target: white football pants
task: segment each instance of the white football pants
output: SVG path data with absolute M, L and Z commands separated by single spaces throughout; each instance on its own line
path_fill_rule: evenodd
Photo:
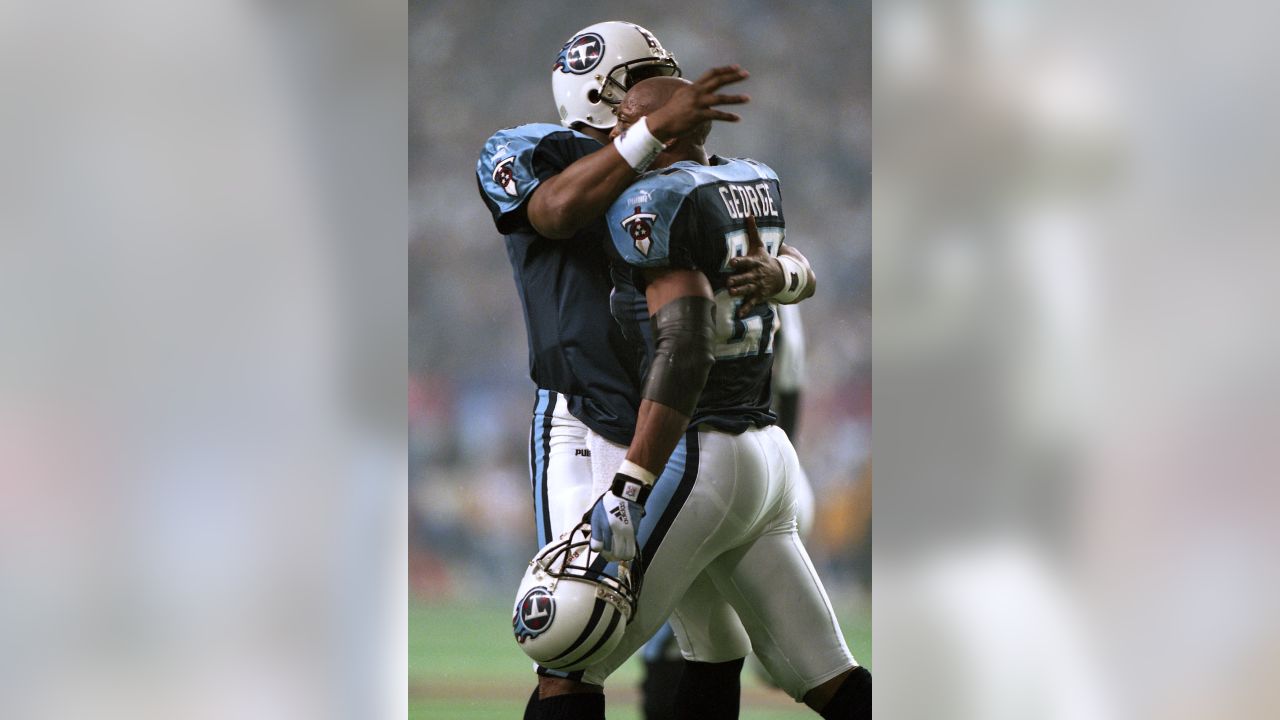
M 845 643 L 827 595 L 796 532 L 796 483 L 800 470 L 794 449 L 784 432 L 775 426 L 735 434 L 688 430 L 652 490 L 637 535 L 645 563 L 640 599 L 619 646 L 605 659 L 578 675 L 583 682 L 600 684 L 651 637 L 669 616 L 685 659 L 703 662 L 723 662 L 743 657 L 753 650 L 782 689 L 799 701 L 810 690 L 856 665 Z M 596 470 L 595 486 L 610 482 L 624 449 L 590 432 L 588 438 Z
M 538 389 L 530 431 L 529 452 L 530 473 L 538 547 L 542 548 L 579 524 L 597 496 L 592 494 L 592 465 L 587 443 L 588 427 L 569 413 L 565 396 L 554 391 Z

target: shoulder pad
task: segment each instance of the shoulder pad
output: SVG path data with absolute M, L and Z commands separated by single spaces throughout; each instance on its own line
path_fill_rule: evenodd
M 606 213 L 606 219 L 614 246 L 620 255 L 628 264 L 639 267 L 661 267 L 668 264 L 671 225 L 686 199 L 698 184 L 689 172 L 681 172 L 682 168 L 670 168 L 646 174 L 624 191 Z
M 778 180 L 777 174 L 767 165 L 758 161 L 747 158 L 719 158 L 722 162 L 716 165 L 703 165 L 691 163 L 677 163 L 676 166 L 689 171 L 697 180 L 698 184 L 703 184 L 715 182 L 749 182 L 755 180 Z
M 502 215 L 515 210 L 524 202 L 539 183 L 533 169 L 533 155 L 539 144 L 550 135 L 564 133 L 590 140 L 587 136 L 559 125 L 543 123 L 534 123 L 501 130 L 490 137 L 484 146 L 476 166 L 477 178 L 483 193 Z

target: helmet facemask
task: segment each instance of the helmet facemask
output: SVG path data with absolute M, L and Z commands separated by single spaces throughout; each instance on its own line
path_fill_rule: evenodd
M 574 528 L 560 541 L 550 544 L 536 555 L 532 563 L 540 571 L 552 579 L 550 585 L 552 591 L 561 579 L 585 580 L 598 585 L 597 595 L 617 606 L 627 619 L 631 617 L 640 591 L 642 576 L 642 561 L 639 555 L 632 561 L 613 564 L 589 549 L 590 525 L 584 522 Z M 616 567 L 616 577 L 605 572 L 609 565 Z
M 682 72 L 673 58 L 657 60 L 650 58 L 644 58 L 616 65 L 606 76 L 600 92 L 601 99 L 608 104 L 615 107 L 620 104 L 628 90 L 640 81 L 654 77 L 682 77 Z
M 610 563 L 589 548 L 590 524 L 584 522 L 536 554 L 527 568 L 516 594 L 512 620 L 513 636 L 520 648 L 531 660 L 548 669 L 571 672 L 587 668 L 609 656 L 618 646 L 635 611 L 640 577 L 639 567 L 636 563 Z

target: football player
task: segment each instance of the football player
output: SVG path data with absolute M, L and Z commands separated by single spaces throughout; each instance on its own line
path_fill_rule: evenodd
M 871 678 L 850 654 L 824 589 L 797 535 L 794 484 L 799 471 L 794 449 L 769 409 L 774 311 L 769 303 L 756 304 L 742 316 L 741 301 L 729 293 L 730 260 L 748 249 L 748 231 L 756 231 L 769 255 L 777 257 L 783 246 L 785 226 L 777 177 L 766 165 L 751 161 L 707 157 L 703 147 L 710 122 L 667 146 L 654 160 L 655 169 L 630 187 L 606 213 L 615 260 L 647 298 L 652 340 L 634 438 L 590 514 L 590 547 L 601 553 L 594 565 L 640 560 L 643 585 L 618 645 L 571 678 L 541 677 L 542 705 L 556 717 L 599 720 L 604 717 L 603 682 L 670 617 L 684 655 L 708 677 L 739 672 L 745 654 L 754 649 L 779 686 L 826 718 L 870 718 Z M 688 86 L 678 78 L 654 78 L 635 84 L 620 107 L 614 137 L 624 134 Z M 677 718 L 737 718 L 738 698 L 692 682 L 687 671 L 678 687 Z M 782 301 L 794 300 L 813 294 L 813 272 L 782 255 L 787 281 Z M 618 322 L 635 322 L 634 314 L 623 313 Z
M 542 547 L 571 527 L 590 507 L 593 498 L 588 430 L 623 446 L 631 442 L 639 399 L 637 348 L 622 336 L 611 314 L 610 303 L 642 313 L 645 300 L 624 280 L 612 283 L 604 248 L 608 238 L 602 215 L 619 193 L 639 176 L 667 142 L 709 121 L 738 121 L 738 116 L 717 107 L 748 102 L 745 95 L 719 93 L 723 86 L 746 79 L 748 73 L 735 66 L 717 67 L 683 88 L 660 110 L 634 126 L 626 138 L 609 139 L 616 121 L 615 108 L 628 88 L 643 78 L 681 74 L 674 59 L 648 30 L 631 23 L 610 21 L 583 28 L 562 46 L 552 69 L 552 84 L 561 125 L 531 124 L 499 131 L 487 141 L 476 167 L 480 193 L 505 241 L 526 323 L 530 374 L 537 387 L 529 440 L 530 473 L 538 544 Z M 762 302 L 783 284 L 781 265 L 761 253 L 744 259 L 735 290 L 750 302 Z M 535 714 L 536 690 L 526 716 Z

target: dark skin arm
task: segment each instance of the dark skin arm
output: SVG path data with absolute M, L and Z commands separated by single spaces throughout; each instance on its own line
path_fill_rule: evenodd
M 535 190 L 527 205 L 527 215 L 530 223 L 541 236 L 554 239 L 568 239 L 590 220 L 602 216 L 612 203 L 637 178 L 636 174 L 611 143 L 603 148 L 574 162 L 558 174 L 543 181 Z
M 625 458 L 657 475 L 661 473 L 689 423 L 689 417 L 666 405 L 644 398 L 640 405 L 634 438 Z M 646 298 L 651 313 L 656 313 L 663 305 L 680 297 L 691 296 L 714 298 L 709 281 L 701 272 L 690 270 L 659 270 L 646 272 L 647 279 Z
M 601 216 L 617 198 L 638 176 L 610 142 L 604 148 L 574 162 L 558 174 L 542 182 L 530 198 L 527 208 L 528 221 L 539 234 L 552 239 L 568 239 L 588 223 Z M 717 93 L 724 85 L 747 79 L 748 73 L 735 65 L 712 68 L 695 82 L 677 91 L 663 107 L 648 116 L 648 127 L 655 137 L 664 142 L 684 135 L 710 119 L 736 123 L 741 118 L 736 114 L 716 109 L 717 105 L 741 104 L 750 101 L 747 95 Z M 607 132 L 586 128 L 587 132 L 603 143 L 607 142 Z
M 726 282 L 730 295 L 743 298 L 738 314 L 741 318 L 756 305 L 766 301 L 782 289 L 785 276 L 777 259 L 768 254 L 759 237 L 754 218 L 748 218 L 746 225 L 748 244 L 748 254 L 728 260 L 734 275 Z M 784 244 L 778 253 L 794 258 L 808 273 L 808 285 L 802 294 L 793 302 L 800 302 L 812 296 L 816 290 L 816 277 L 807 259 L 792 246 Z

